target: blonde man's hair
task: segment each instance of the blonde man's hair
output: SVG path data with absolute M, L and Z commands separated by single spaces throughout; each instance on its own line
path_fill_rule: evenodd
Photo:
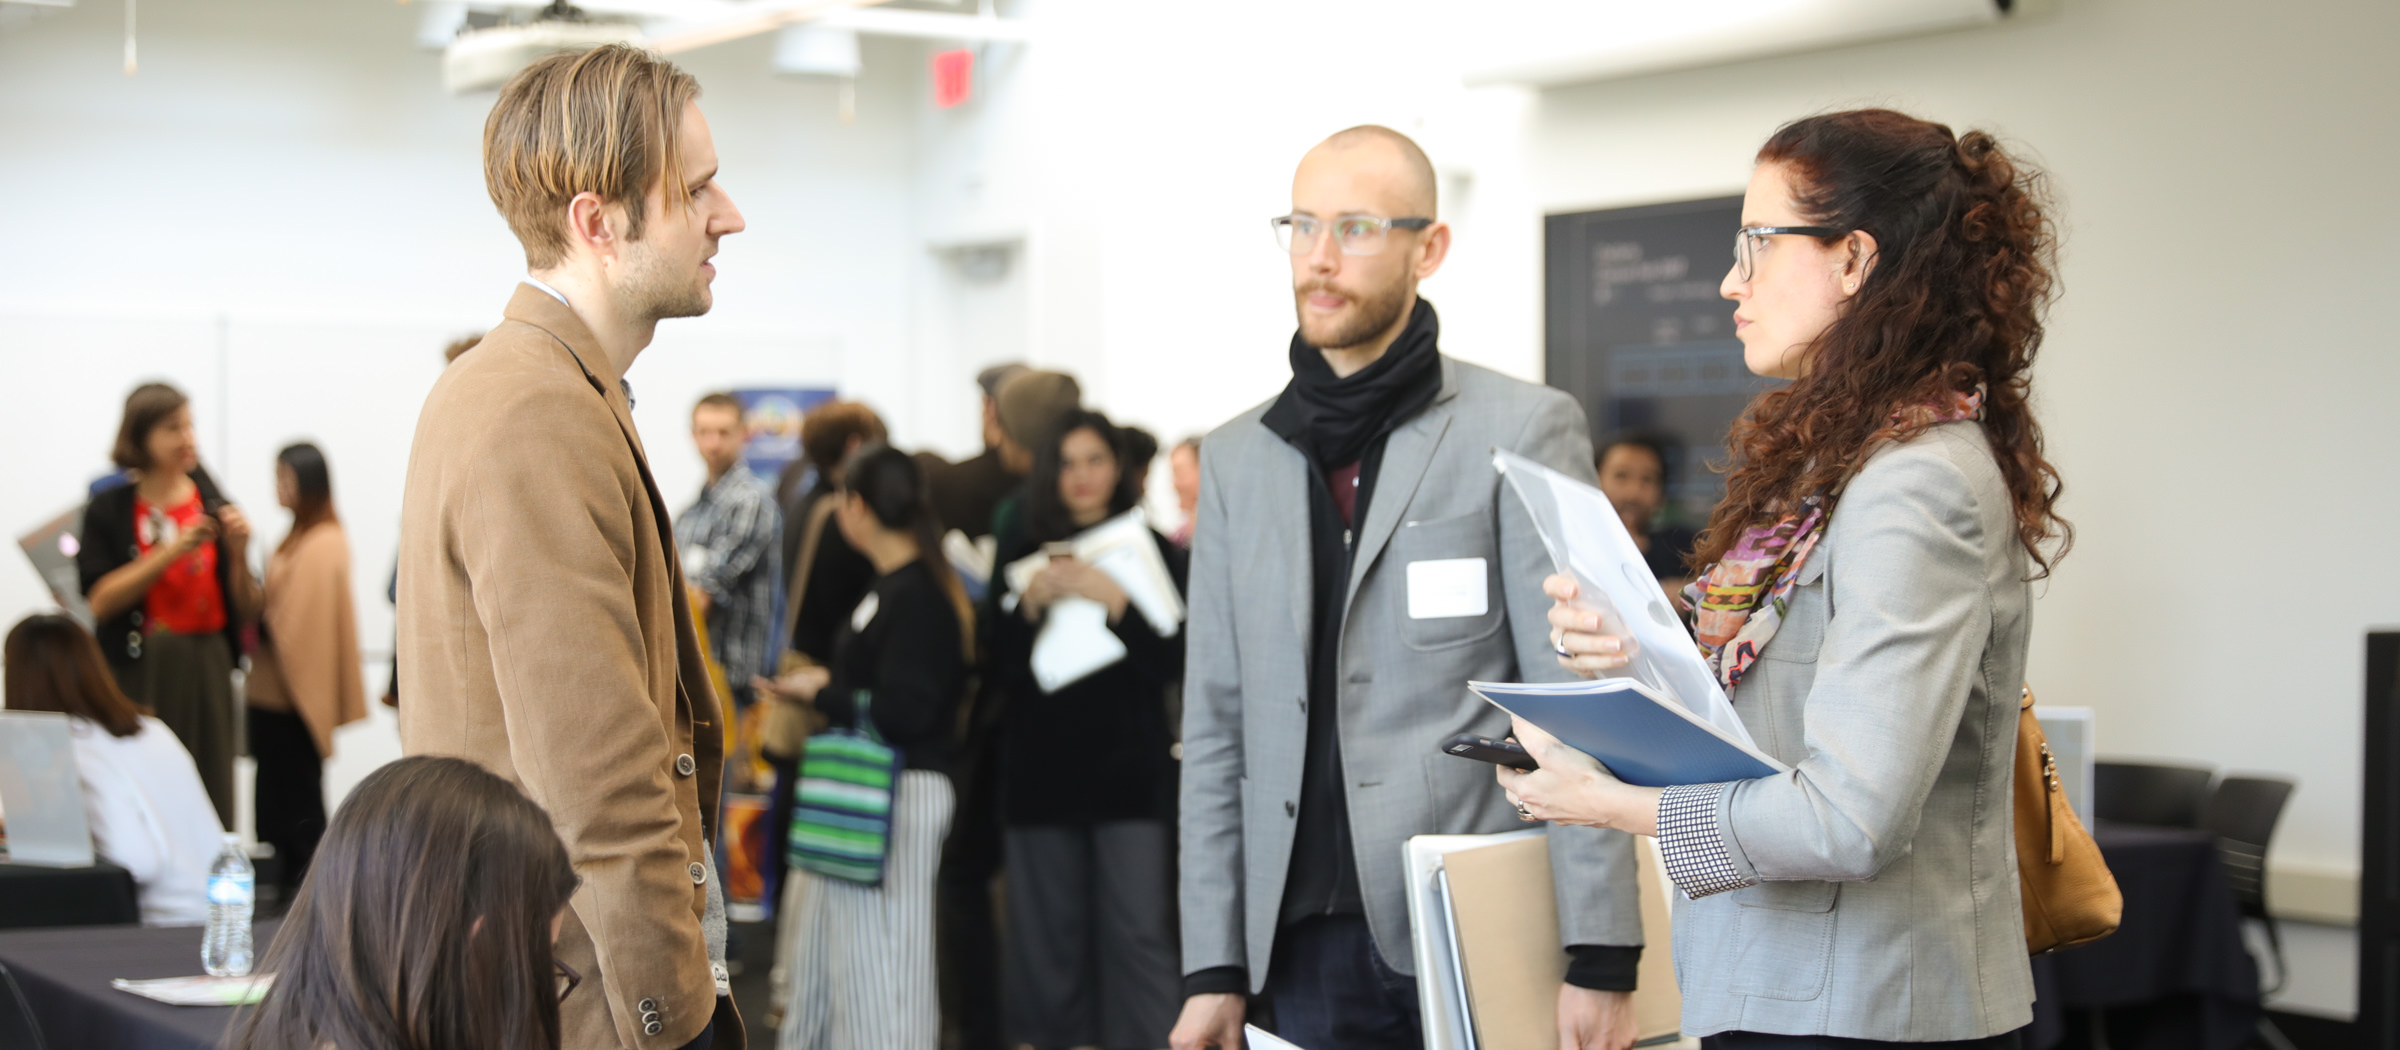
M 514 76 L 502 89 L 484 128 L 483 157 L 488 193 L 525 249 L 529 269 L 554 268 L 567 254 L 566 206 L 578 193 L 590 192 L 627 208 L 627 240 L 640 240 L 646 216 L 646 193 L 665 178 L 679 181 L 683 163 L 676 143 L 683 111 L 700 94 L 696 79 L 668 61 L 640 48 L 611 44 L 580 52 L 562 52 L 541 58 Z M 681 193 L 667 193 L 666 201 L 689 207 Z

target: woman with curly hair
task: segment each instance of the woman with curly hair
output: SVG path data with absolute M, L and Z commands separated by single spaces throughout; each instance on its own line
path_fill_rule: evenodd
M 1701 648 L 1756 742 L 1792 771 L 1734 783 L 1635 788 L 1524 722 L 1516 730 L 1543 768 L 1499 777 L 1526 817 L 1654 835 L 1680 897 L 1674 931 L 1686 1031 L 1714 1050 L 1910 1046 L 2014 1049 L 2033 1000 L 2018 893 L 2009 787 L 2029 627 L 2030 585 L 2065 549 L 2071 534 L 2054 509 L 2061 488 L 2030 406 L 2030 372 L 2052 291 L 2053 236 L 2041 178 L 1994 141 L 1882 109 L 1812 116 L 1781 128 L 1760 151 L 1724 285 L 1751 370 L 1793 382 L 1754 401 L 1733 431 L 1728 493 L 1696 546 L 1690 598 Z M 1565 666 L 1594 675 L 1625 665 L 1628 649 L 1576 595 L 1570 579 L 1552 577 L 1554 643 Z

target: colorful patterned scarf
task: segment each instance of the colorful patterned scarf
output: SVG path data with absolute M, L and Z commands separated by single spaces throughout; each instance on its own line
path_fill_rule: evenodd
M 1821 539 L 1827 516 L 1826 501 L 1820 493 L 1803 498 L 1799 512 L 1745 530 L 1724 555 L 1684 589 L 1683 595 L 1695 612 L 1695 635 L 1712 671 L 1728 692 L 1737 687 L 1780 626 L 1803 565 Z M 1952 394 L 1948 404 L 1932 403 L 1897 409 L 1890 418 L 1892 425 L 1919 427 L 1980 417 L 1985 390 L 1979 385 L 1975 391 Z

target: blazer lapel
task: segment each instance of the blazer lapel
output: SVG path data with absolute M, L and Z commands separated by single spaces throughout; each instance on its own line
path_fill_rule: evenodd
M 1280 552 L 1276 560 L 1285 567 L 1287 602 L 1293 620 L 1293 633 L 1305 668 L 1313 627 L 1313 584 L 1310 555 L 1313 550 L 1309 518 L 1311 501 L 1309 472 L 1311 468 L 1305 456 L 1271 432 L 1264 438 L 1274 462 L 1268 469 L 1273 478 L 1265 491 L 1293 493 L 1297 498 L 1262 500 L 1267 515 L 1264 552 Z
M 1366 575 L 1398 527 L 1418 487 L 1432 463 L 1451 418 L 1446 403 L 1456 394 L 1455 377 L 1450 360 L 1442 359 L 1443 388 L 1431 406 L 1389 435 L 1369 502 L 1367 518 L 1360 534 L 1343 606 L 1348 609 Z

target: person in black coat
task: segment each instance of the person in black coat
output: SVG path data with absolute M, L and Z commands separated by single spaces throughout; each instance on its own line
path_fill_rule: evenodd
M 988 666 L 1001 692 L 999 789 L 1009 885 L 1006 984 L 1007 1027 L 1012 1042 L 1042 1048 L 1164 1046 L 1180 1005 L 1180 963 L 1175 932 L 1172 816 L 1177 773 L 1165 693 L 1183 672 L 1180 630 L 1162 636 L 1107 571 L 1059 554 L 1018 592 L 1007 583 L 1005 567 L 1052 544 L 1065 542 L 1136 505 L 1140 479 L 1131 470 L 1125 434 L 1097 412 L 1077 411 L 1038 447 L 1019 525 L 1003 537 L 993 583 L 1000 611 L 990 619 Z M 1045 619 L 1076 599 L 1099 604 L 1126 653 L 1120 661 L 1047 692 L 1031 670 L 1032 649 Z M 1148 533 L 1179 592 L 1186 578 L 1187 555 L 1153 530 Z
M 111 459 L 130 473 L 131 482 L 93 494 L 86 508 L 77 556 L 80 582 L 98 628 L 95 632 L 122 691 L 167 724 L 192 755 L 219 819 L 234 827 L 233 761 L 239 749 L 232 672 L 240 655 L 242 626 L 258 617 L 264 595 L 248 564 L 249 523 L 200 466 L 189 398 L 172 386 L 150 382 L 129 394 Z

